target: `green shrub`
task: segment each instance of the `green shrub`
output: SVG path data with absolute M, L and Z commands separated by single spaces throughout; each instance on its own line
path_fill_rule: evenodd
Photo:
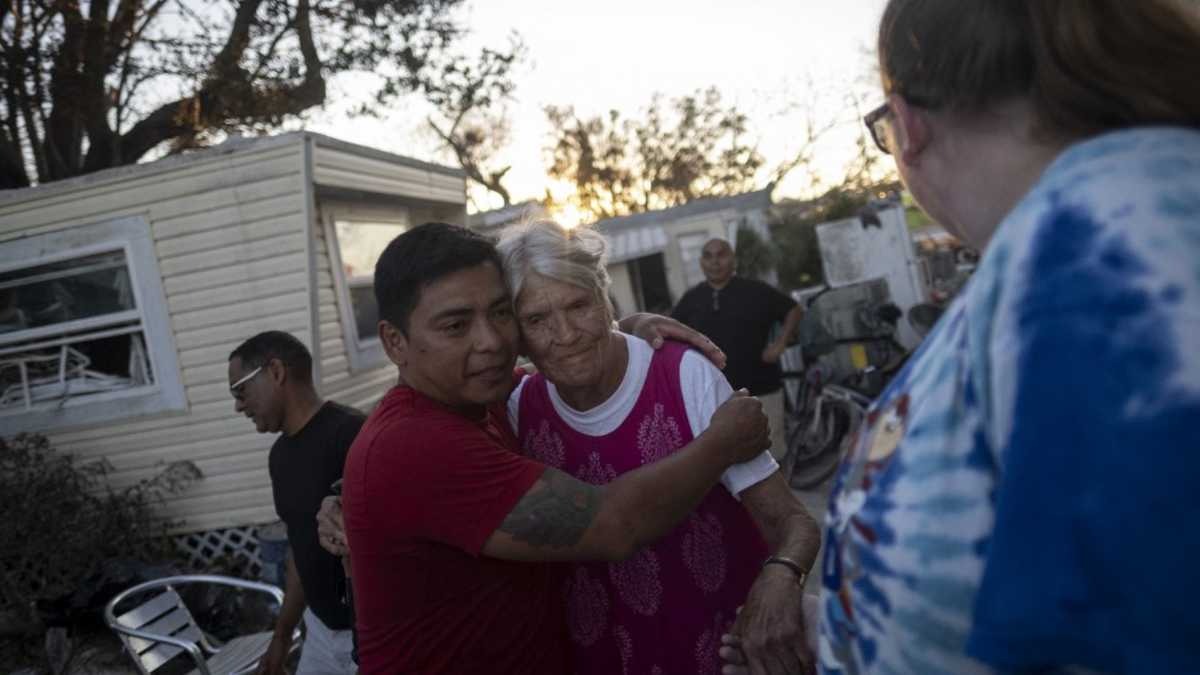
M 738 227 L 736 234 L 736 244 L 735 248 L 736 268 L 739 275 L 748 278 L 761 280 L 767 274 L 775 268 L 777 260 L 777 254 L 756 231 L 748 227 Z
M 173 545 L 167 535 L 174 523 L 160 519 L 153 510 L 166 494 L 176 493 L 203 475 L 191 461 L 171 463 L 157 475 L 117 492 L 111 489 L 104 478 L 113 467 L 104 459 L 78 463 L 72 455 L 55 451 L 43 435 L 23 434 L 0 442 L 0 535 L 5 545 L 0 551 L 0 608 L 16 614 L 31 630 L 40 624 L 39 607 L 49 605 L 98 583 L 104 563 L 115 558 L 157 562 L 174 557 Z

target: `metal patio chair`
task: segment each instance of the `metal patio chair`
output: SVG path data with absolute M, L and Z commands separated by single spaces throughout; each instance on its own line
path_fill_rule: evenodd
M 192 672 L 204 675 L 239 675 L 253 671 L 270 644 L 273 632 L 269 631 L 236 637 L 220 645 L 201 630 L 176 591 L 175 586 L 199 583 L 220 585 L 266 593 L 282 606 L 284 591 L 272 585 L 217 575 L 180 575 L 161 578 L 136 585 L 118 594 L 107 603 L 104 614 L 107 624 L 119 637 L 141 673 L 148 675 L 186 651 L 196 666 Z M 116 607 L 128 599 L 144 595 L 151 596 L 133 608 L 117 616 Z M 293 636 L 293 651 L 300 645 L 300 632 L 298 628 Z

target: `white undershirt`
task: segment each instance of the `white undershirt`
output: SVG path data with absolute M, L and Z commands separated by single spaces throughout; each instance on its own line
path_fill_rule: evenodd
M 563 401 L 553 383 L 547 382 L 549 397 L 558 416 L 575 431 L 591 436 L 604 436 L 616 430 L 633 410 L 647 377 L 654 350 L 642 339 L 624 334 L 629 356 L 625 374 L 616 391 L 604 402 L 586 411 L 576 410 Z M 732 389 L 720 371 L 698 352 L 690 350 L 683 355 L 680 366 L 681 393 L 693 438 L 707 428 L 716 409 L 732 395 Z M 750 461 L 729 467 L 722 476 L 721 482 L 733 496 L 762 481 L 779 469 L 778 464 L 768 451 Z M 508 417 L 515 434 L 519 432 L 518 419 L 521 390 L 530 379 L 526 376 L 511 394 L 508 403 Z

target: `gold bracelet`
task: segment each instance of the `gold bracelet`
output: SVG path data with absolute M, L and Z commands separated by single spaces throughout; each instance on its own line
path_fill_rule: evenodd
M 763 568 L 770 564 L 777 564 L 782 565 L 788 568 L 797 576 L 799 585 L 803 588 L 807 580 L 808 572 L 796 561 L 788 557 L 776 555 L 772 555 L 763 562 Z

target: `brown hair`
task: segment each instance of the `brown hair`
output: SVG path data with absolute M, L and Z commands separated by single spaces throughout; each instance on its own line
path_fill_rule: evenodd
M 1061 138 L 1083 137 L 1118 128 L 1158 124 L 1200 127 L 1200 8 L 1172 0 L 890 0 L 881 21 L 877 46 L 884 89 L 922 107 L 977 111 L 1009 98 L 1027 96 L 1034 107 L 1039 134 Z

